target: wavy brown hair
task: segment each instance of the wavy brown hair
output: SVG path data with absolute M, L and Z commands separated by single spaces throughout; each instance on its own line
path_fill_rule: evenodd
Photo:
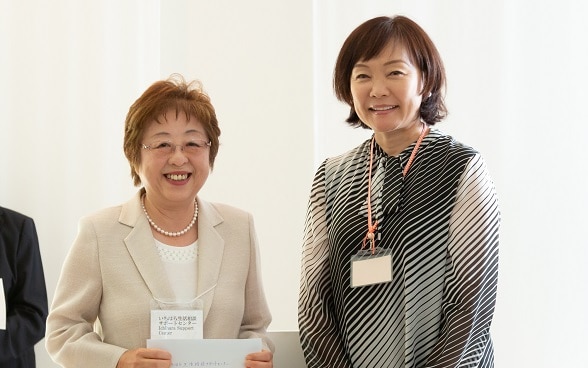
M 150 123 L 165 120 L 165 114 L 171 110 L 175 110 L 176 117 L 180 114 L 185 114 L 187 121 L 194 117 L 201 123 L 206 134 L 211 143 L 209 150 L 209 164 L 212 170 L 219 147 L 219 137 L 221 133 L 215 111 L 208 95 L 203 91 L 201 83 L 197 81 L 186 82 L 180 74 L 172 74 L 168 79 L 155 82 L 131 105 L 125 120 L 124 143 L 124 151 L 131 168 L 131 174 L 135 186 L 139 186 L 141 182 L 137 169 L 141 162 L 141 145 L 144 133 Z
M 355 127 L 370 128 L 362 122 L 354 109 L 350 83 L 352 71 L 357 62 L 370 60 L 380 54 L 380 52 L 392 42 L 405 47 L 411 62 L 417 67 L 420 72 L 424 83 L 422 91 L 423 99 L 419 111 L 420 118 L 428 124 L 433 125 L 446 117 L 447 111 L 444 101 L 444 95 L 446 87 L 446 79 L 444 66 L 438 50 L 426 32 L 415 22 L 405 16 L 397 16 L 393 17 L 377 17 L 360 24 L 346 39 L 339 53 L 334 70 L 333 83 L 335 94 L 339 100 L 349 105 L 351 109 L 346 122 Z

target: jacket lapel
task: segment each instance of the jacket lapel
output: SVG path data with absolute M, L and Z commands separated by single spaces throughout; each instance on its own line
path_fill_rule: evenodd
M 157 252 L 149 223 L 142 212 L 140 201 L 140 197 L 143 192 L 140 190 L 137 195 L 123 206 L 119 220 L 122 223 L 132 227 L 132 229 L 124 241 L 128 251 L 147 286 L 151 292 L 153 297 L 162 300 L 172 300 L 174 295 L 166 276 L 166 272 Z
M 223 222 L 223 218 L 213 206 L 209 203 L 198 199 L 199 212 L 198 225 L 198 281 L 197 294 L 203 301 L 203 315 L 205 320 L 210 309 L 214 296 L 216 286 L 219 276 L 224 249 L 224 240 L 214 227 Z
M 149 224 L 142 211 L 140 201 L 142 190 L 132 199 L 123 205 L 119 221 L 133 228 L 124 241 L 129 253 L 146 284 L 154 298 L 162 300 L 173 300 L 174 295 L 169 283 L 165 270 L 154 245 L 154 241 Z M 203 316 L 205 320 L 213 300 L 222 262 L 224 247 L 224 240 L 215 227 L 224 221 L 222 217 L 211 203 L 198 199 L 199 212 L 198 219 L 198 269 L 197 292 L 198 298 L 203 299 Z

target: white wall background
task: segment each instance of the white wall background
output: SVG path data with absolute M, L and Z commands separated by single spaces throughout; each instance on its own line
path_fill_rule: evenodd
M 588 241 L 585 235 L 588 201 L 586 98 L 588 46 L 588 3 L 573 0 L 383 1 L 320 0 L 274 1 L 107 0 L 95 1 L 65 0 L 0 0 L 0 204 L 31 215 L 37 223 L 50 299 L 64 258 L 75 236 L 78 218 L 89 212 L 124 201 L 135 192 L 122 150 L 123 121 L 128 107 L 149 84 L 174 72 L 202 80 L 217 109 L 223 131 L 216 167 L 202 194 L 207 199 L 226 202 L 247 209 L 255 215 L 260 240 L 267 296 L 274 315 L 272 330 L 295 330 L 300 248 L 307 196 L 314 171 L 323 158 L 347 150 L 367 138 L 367 132 L 348 128 L 343 122 L 348 109 L 335 100 L 330 87 L 334 59 L 345 36 L 362 21 L 377 15 L 405 14 L 420 23 L 435 41 L 446 63 L 449 85 L 447 100 L 451 115 L 439 127 L 480 150 L 487 160 L 499 192 L 503 217 L 498 305 L 493 326 L 497 367 L 584 367 L 583 350 L 588 342 Z M 37 345 L 38 367 L 54 367 L 41 344 Z

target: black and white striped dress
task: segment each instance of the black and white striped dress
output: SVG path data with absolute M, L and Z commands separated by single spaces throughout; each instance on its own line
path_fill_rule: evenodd
M 493 367 L 493 348 L 489 331 L 495 305 L 498 265 L 498 240 L 500 217 L 495 189 L 481 154 L 433 128 L 423 140 L 406 178 L 402 176 L 402 168 L 406 165 L 414 145 L 409 146 L 397 157 L 389 156 L 375 144 L 372 174 L 372 214 L 378 222 L 377 246 L 392 251 L 393 282 L 350 288 L 351 258 L 360 248 L 367 229 L 367 192 L 370 140 L 343 155 L 325 160 L 316 173 L 309 201 L 304 237 L 301 286 L 299 300 L 299 325 L 303 350 L 309 367 L 356 368 Z

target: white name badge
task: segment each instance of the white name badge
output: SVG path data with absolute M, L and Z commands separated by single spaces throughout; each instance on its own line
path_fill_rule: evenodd
M 382 283 L 391 282 L 393 278 L 392 259 L 391 250 L 387 249 L 382 249 L 376 248 L 375 254 L 372 254 L 371 250 L 363 250 L 351 258 L 351 287 L 356 287 Z
M 203 339 L 203 300 L 198 298 L 188 301 L 163 300 L 155 298 L 151 301 L 151 339 Z
M 203 339 L 203 310 L 151 310 L 151 339 Z
M 6 312 L 7 308 L 6 307 L 4 291 L 2 278 L 0 278 L 0 330 L 5 330 L 6 328 Z

